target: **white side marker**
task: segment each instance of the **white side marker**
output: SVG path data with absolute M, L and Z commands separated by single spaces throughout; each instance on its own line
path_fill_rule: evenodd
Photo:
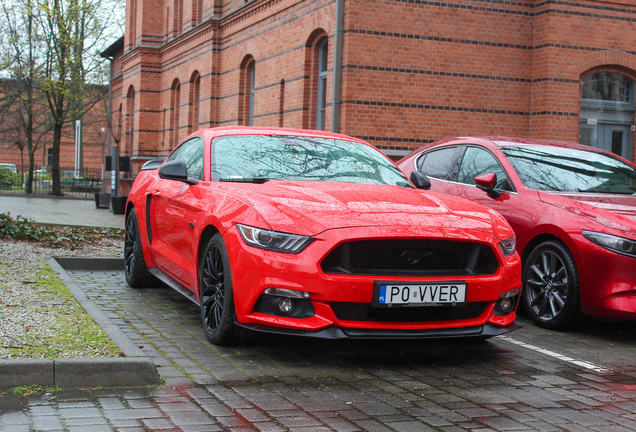
M 605 373 L 612 372 L 612 370 L 601 366 L 596 365 L 590 362 L 579 360 L 560 354 L 556 352 L 545 349 L 519 341 L 508 336 L 499 336 L 498 338 L 506 341 L 543 354 L 550 356 L 559 360 L 563 361 L 588 369 L 592 370 L 599 373 Z

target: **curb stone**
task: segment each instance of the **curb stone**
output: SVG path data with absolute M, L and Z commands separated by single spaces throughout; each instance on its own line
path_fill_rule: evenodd
M 112 387 L 141 386 L 161 383 L 160 377 L 153 362 L 137 345 L 92 302 L 68 274 L 65 270 L 124 270 L 124 261 L 120 258 L 55 258 L 47 261 L 54 272 L 73 294 L 78 302 L 121 350 L 125 357 L 111 358 L 86 358 L 40 359 L 0 360 L 0 390 L 25 385 L 35 385 L 46 387 L 55 385 L 62 388 L 98 386 Z

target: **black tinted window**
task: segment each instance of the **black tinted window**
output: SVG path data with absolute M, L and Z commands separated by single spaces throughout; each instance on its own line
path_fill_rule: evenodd
M 452 180 L 454 173 L 457 161 L 461 151 L 461 147 L 450 147 L 442 149 L 430 151 L 420 158 L 417 163 L 418 170 L 429 177 L 445 180 Z
M 461 183 L 470 184 L 474 184 L 474 177 L 486 173 L 495 173 L 497 176 L 497 182 L 496 189 L 506 189 L 507 181 L 507 177 L 504 170 L 494 156 L 486 150 L 476 147 L 467 147 L 463 157 L 457 181 Z
M 565 148 L 538 146 L 508 147 L 502 150 L 514 167 L 523 183 L 528 187 L 537 190 L 571 192 L 630 194 L 636 193 L 636 169 L 620 160 L 608 155 L 588 151 Z

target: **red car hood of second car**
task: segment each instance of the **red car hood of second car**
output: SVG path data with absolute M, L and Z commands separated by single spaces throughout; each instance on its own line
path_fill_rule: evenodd
M 636 195 L 620 195 L 577 193 L 565 193 L 541 192 L 540 194 L 542 201 L 568 208 L 569 210 L 593 220 L 605 226 L 616 229 L 629 230 L 636 226 Z M 630 219 L 627 221 L 622 218 Z
M 449 196 L 396 186 L 374 185 L 333 182 L 295 182 L 269 181 L 257 187 L 244 188 L 237 184 L 236 187 L 243 190 L 235 191 L 244 201 L 257 211 L 274 230 L 307 235 L 315 235 L 330 229 L 370 226 L 410 227 L 412 234 L 423 228 L 432 234 L 448 230 L 470 230 L 493 233 L 493 219 L 485 208 L 465 200 Z

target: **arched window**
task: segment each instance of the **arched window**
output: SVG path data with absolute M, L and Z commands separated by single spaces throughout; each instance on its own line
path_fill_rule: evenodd
M 629 77 L 618 72 L 600 71 L 585 76 L 581 81 L 581 110 L 579 134 L 579 142 L 610 151 L 627 159 L 632 159 L 633 134 L 631 130 L 636 110 L 634 104 L 634 81 Z
M 196 130 L 200 129 L 200 116 L 199 112 L 200 106 L 200 77 L 199 73 L 195 71 L 192 76 L 190 82 L 189 102 L 190 110 L 190 116 L 189 120 L 188 135 Z
M 246 56 L 241 65 L 239 81 L 239 94 L 238 121 L 238 125 L 247 125 L 252 126 L 254 119 L 255 89 L 255 59 L 251 56 Z
M 305 44 L 305 78 L 303 88 L 303 120 L 302 127 L 306 129 L 312 129 L 325 130 L 327 122 L 328 88 L 329 46 L 327 33 L 321 29 L 314 30 Z
M 586 76 L 582 81 L 582 99 L 601 100 L 628 103 L 634 103 L 634 82 L 628 77 L 619 73 L 609 72 L 599 72 Z
M 170 147 L 173 148 L 178 144 L 179 140 L 179 128 L 180 120 L 179 122 L 180 112 L 180 91 L 181 89 L 179 80 L 175 79 L 172 86 L 171 91 L 171 122 L 170 126 L 171 134 Z
M 328 47 L 328 39 L 324 38 L 321 42 L 318 49 L 318 67 L 317 86 L 318 84 L 317 93 L 317 104 L 316 108 L 317 112 L 316 129 L 321 130 L 325 130 L 326 108 L 327 82 Z

